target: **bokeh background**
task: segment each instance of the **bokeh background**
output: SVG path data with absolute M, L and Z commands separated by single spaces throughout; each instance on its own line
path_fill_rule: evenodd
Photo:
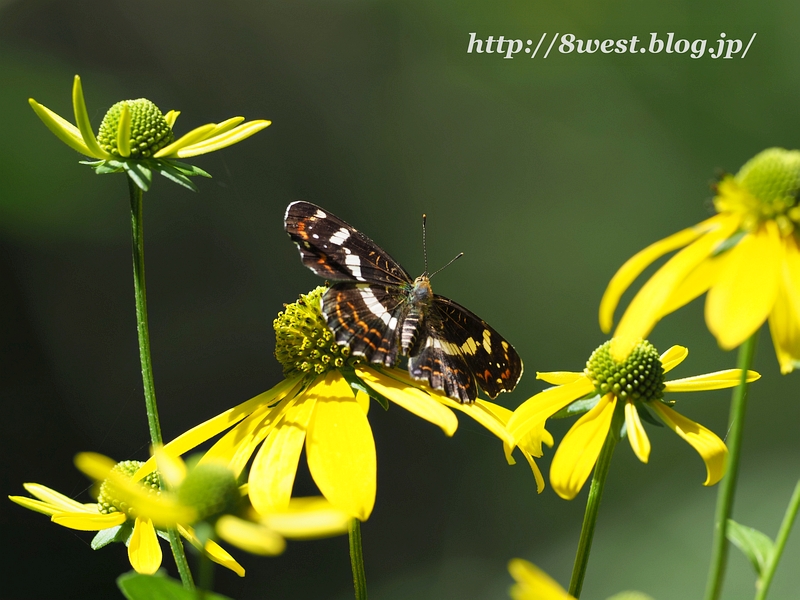
M 0 383 L 3 494 L 22 494 L 22 482 L 37 481 L 88 502 L 87 481 L 71 466 L 74 453 L 93 449 L 121 460 L 148 456 L 133 308 L 127 190 L 121 176 L 97 177 L 38 121 L 25 100 L 30 96 L 71 120 L 71 77 L 81 74 L 93 124 L 119 99 L 143 97 L 182 112 L 176 132 L 238 114 L 273 120 L 272 127 L 241 144 L 194 161 L 213 174 L 196 195 L 159 178 L 144 200 L 147 277 L 156 386 L 166 438 L 274 385 L 282 375 L 273 354 L 272 320 L 283 305 L 320 283 L 302 264 L 281 226 L 285 206 L 297 198 L 319 203 L 374 237 L 412 273 L 422 272 L 421 213 L 428 213 L 429 264 L 440 266 L 461 250 L 466 256 L 436 277 L 435 289 L 470 307 L 510 339 L 525 361 L 526 374 L 516 391 L 499 399 L 511 409 L 545 386 L 533 377 L 537 370 L 580 370 L 591 351 L 605 339 L 597 324 L 597 305 L 608 280 L 625 259 L 648 244 L 710 215 L 710 183 L 717 169 L 733 171 L 767 146 L 799 146 L 800 55 L 797 45 L 800 5 L 794 2 L 518 1 L 210 1 L 0 0 Z M 375 405 L 370 413 L 380 461 L 377 506 L 363 530 L 370 597 L 378 599 L 505 598 L 511 582 L 505 564 L 516 555 L 531 560 L 567 584 L 587 490 L 572 502 L 561 501 L 549 487 L 539 496 L 527 465 L 506 466 L 498 440 L 466 419 L 452 439 L 397 407 L 385 412 Z M 669 430 L 649 428 L 653 449 L 650 465 L 639 464 L 625 443 L 617 451 L 600 516 L 583 598 L 599 600 L 623 589 L 640 589 L 660 600 L 701 597 L 707 569 L 716 489 L 703 488 L 704 466 L 693 450 Z M 129 569 L 123 547 L 90 550 L 91 535 L 72 532 L 6 501 L 0 505 L 1 598 L 119 598 L 113 578 Z M 753 387 L 735 518 L 774 536 L 800 469 L 798 375 L 780 376 L 767 331 L 762 332 L 756 363 L 764 378 Z M 325 541 L 290 544 L 284 556 L 265 559 L 236 554 L 249 571 L 245 580 L 217 569 L 218 590 L 235 598 L 352 598 L 346 536 Z M 690 59 L 688 55 L 551 55 L 547 60 L 466 54 L 469 33 L 537 40 L 542 33 L 571 32 L 579 38 L 649 38 L 651 32 L 689 39 L 756 38 L 745 60 Z M 700 300 L 663 321 L 650 338 L 662 350 L 677 342 L 692 350 L 677 377 L 732 367 L 736 354 L 720 352 L 704 325 Z M 681 412 L 726 435 L 728 391 L 679 396 Z M 770 597 L 797 598 L 800 532 L 794 532 Z M 733 549 L 724 598 L 752 598 L 754 577 L 749 564 Z M 315 492 L 303 469 L 296 492 Z M 550 428 L 558 441 L 571 423 L 555 421 Z M 551 451 L 539 463 L 547 473 Z

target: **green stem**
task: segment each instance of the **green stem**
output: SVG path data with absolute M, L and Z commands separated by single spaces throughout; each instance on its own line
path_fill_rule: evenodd
M 352 519 L 349 526 L 349 542 L 351 562 L 356 600 L 366 600 L 367 596 L 366 579 L 363 558 L 362 544 L 360 522 L 358 519 Z
M 598 514 L 604 487 L 614 450 L 618 441 L 617 437 L 614 432 L 620 430 L 616 413 L 595 467 L 590 488 L 579 542 L 570 583 L 569 592 L 576 600 L 580 595 L 587 568 Z
M 163 443 L 156 401 L 151 357 L 145 283 L 143 229 L 143 192 L 130 178 L 126 177 L 129 186 L 131 209 L 133 268 L 138 340 L 147 418 L 152 447 L 157 447 Z M 172 551 L 184 588 L 194 590 L 194 584 L 180 537 L 176 529 L 169 529 L 168 534 Z
M 758 584 L 755 600 L 765 600 L 773 577 L 787 541 L 788 537 L 800 508 L 800 481 L 796 486 L 778 533 L 773 551 Z
M 728 552 L 728 545 L 726 537 L 727 521 L 731 516 L 736 488 L 747 401 L 747 371 L 752 367 L 758 336 L 758 330 L 740 346 L 737 361 L 737 367 L 742 370 L 740 381 L 732 395 L 729 419 L 729 432 L 726 443 L 729 451 L 727 471 L 720 484 L 717 501 L 712 549 L 712 559 L 706 589 L 705 600 L 718 600 L 720 596 L 726 568 Z

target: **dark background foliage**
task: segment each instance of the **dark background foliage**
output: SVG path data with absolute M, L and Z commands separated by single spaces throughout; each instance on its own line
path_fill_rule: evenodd
M 133 311 L 127 191 L 122 176 L 97 177 L 45 129 L 25 102 L 31 96 L 71 120 L 71 76 L 80 73 L 95 128 L 114 101 L 142 96 L 182 112 L 176 132 L 237 114 L 273 120 L 273 126 L 242 144 L 194 161 L 214 175 L 196 195 L 159 179 L 144 199 L 147 272 L 156 384 L 166 438 L 272 386 L 282 376 L 273 354 L 272 320 L 283 305 L 317 284 L 281 228 L 286 203 L 300 198 L 321 204 L 368 233 L 414 273 L 422 271 L 420 214 L 429 215 L 429 259 L 435 267 L 462 250 L 466 257 L 436 277 L 435 289 L 472 308 L 515 343 L 527 369 L 518 391 L 499 400 L 511 409 L 542 388 L 535 371 L 581 369 L 590 352 L 605 339 L 597 327 L 597 303 L 610 276 L 635 250 L 709 215 L 710 182 L 717 168 L 733 171 L 766 146 L 797 147 L 800 68 L 796 36 L 800 7 L 789 1 L 640 2 L 312 1 L 156 2 L 9 0 L 0 3 L 0 165 L 0 391 L 3 410 L 3 494 L 22 494 L 22 482 L 36 481 L 88 502 L 87 481 L 71 466 L 74 453 L 92 449 L 120 459 L 147 457 L 147 441 Z M 548 488 L 538 497 L 527 465 L 506 466 L 497 440 L 466 419 L 453 439 L 396 407 L 385 413 L 375 405 L 370 414 L 378 450 L 379 480 L 376 510 L 362 530 L 371 598 L 507 598 L 507 561 L 516 555 L 533 561 L 567 583 L 586 494 L 565 503 Z M 600 599 L 627 587 L 645 591 L 659 599 L 699 597 L 705 583 L 716 489 L 703 488 L 704 467 L 694 452 L 669 430 L 649 428 L 653 449 L 650 465 L 641 465 L 623 443 L 614 459 L 583 597 Z M 114 577 L 128 568 L 123 547 L 91 552 L 90 536 L 54 526 L 44 518 L 5 501 L 0 510 L 4 573 L 1 596 L 12 598 L 117 598 Z M 764 378 L 753 388 L 735 518 L 774 535 L 799 470 L 797 375 L 780 376 L 766 330 L 756 360 Z M 218 570 L 218 590 L 237 598 L 352 598 L 346 537 L 318 542 L 292 543 L 282 557 L 264 559 L 238 554 L 249 573 L 244 580 Z M 758 36 L 745 60 L 690 59 L 687 55 L 558 55 L 536 60 L 465 54 L 469 32 L 526 39 L 557 31 L 583 38 L 649 38 L 651 32 L 690 39 Z M 650 338 L 662 350 L 677 342 L 692 350 L 677 377 L 732 367 L 736 354 L 720 352 L 704 325 L 700 301 L 664 320 Z M 679 410 L 725 436 L 728 392 L 679 396 Z M 800 536 L 795 532 L 773 586 L 776 600 L 797 594 Z M 753 575 L 747 562 L 733 551 L 725 598 L 752 598 Z M 305 470 L 296 487 L 301 495 L 315 492 Z M 550 429 L 559 440 L 570 423 L 555 422 Z M 539 463 L 547 472 L 551 451 Z

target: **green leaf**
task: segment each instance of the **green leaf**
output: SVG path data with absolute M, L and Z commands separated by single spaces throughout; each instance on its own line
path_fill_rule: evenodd
M 212 176 L 204 170 L 194 165 L 173 160 L 162 160 L 161 163 L 167 163 L 187 176 L 201 176 L 211 178 Z
M 94 551 L 104 547 L 109 544 L 115 542 L 121 542 L 126 544 L 133 532 L 133 523 L 126 522 L 118 526 L 103 530 L 98 531 L 94 538 L 92 539 L 91 546 Z
M 152 171 L 144 165 L 134 161 L 127 161 L 122 163 L 126 172 L 133 182 L 144 192 L 148 191 L 152 181 Z
M 127 600 L 196 600 L 198 596 L 197 592 L 184 589 L 180 582 L 160 574 L 152 575 L 144 575 L 133 572 L 129 572 L 117 578 L 117 585 Z M 232 600 L 225 596 L 211 592 L 207 592 L 202 596 L 206 600 Z
M 606 600 L 652 600 L 654 599 L 650 596 L 641 592 L 635 591 L 625 591 L 614 595 Z
M 389 400 L 382 395 L 378 393 L 364 383 L 361 379 L 357 377 L 353 371 L 346 369 L 342 369 L 340 372 L 345 379 L 354 390 L 363 392 L 375 400 L 388 412 L 389 406 Z
M 757 530 L 737 523 L 730 519 L 727 522 L 727 527 L 726 536 L 728 540 L 740 549 L 750 561 L 759 577 L 763 574 L 763 570 L 769 561 L 774 551 L 774 543 L 768 536 Z
M 584 414 L 593 408 L 600 401 L 601 395 L 592 393 L 592 396 L 577 400 L 573 402 L 550 417 L 554 419 L 560 419 Z
M 155 170 L 168 179 L 192 191 L 198 192 L 199 190 L 186 175 L 171 165 L 161 162 L 155 168 Z

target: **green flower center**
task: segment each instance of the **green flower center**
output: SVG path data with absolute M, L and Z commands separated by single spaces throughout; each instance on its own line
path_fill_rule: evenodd
M 101 484 L 97 499 L 98 508 L 101 514 L 108 514 L 116 512 L 122 512 L 132 518 L 136 516 L 132 509 L 127 503 L 122 501 L 117 498 L 118 494 L 112 482 L 108 478 Z M 157 472 L 153 472 L 139 481 L 139 484 L 144 488 L 152 495 L 159 495 L 161 489 L 159 476 Z M 131 478 L 144 463 L 140 461 L 124 461 L 116 464 L 111 472 L 119 472 Z
M 336 343 L 333 334 L 328 328 L 321 310 L 321 297 L 328 288 L 321 286 L 307 294 L 301 295 L 297 302 L 287 305 L 274 321 L 273 325 L 276 333 L 276 343 L 275 356 L 283 367 L 283 372 L 286 377 L 296 374 L 322 374 L 329 370 L 343 367 L 349 355 L 349 348 Z
M 103 150 L 116 157 L 121 157 L 117 142 L 119 123 L 123 105 L 127 105 L 131 115 L 130 154 L 128 158 L 135 159 L 149 158 L 159 150 L 174 141 L 173 131 L 165 119 L 163 114 L 154 103 L 144 98 L 134 100 L 127 100 L 116 103 L 107 112 L 100 126 L 98 137 L 98 141 Z
M 611 341 L 606 342 L 594 351 L 587 362 L 584 374 L 591 380 L 598 394 L 603 395 L 611 393 L 621 399 L 648 401 L 661 400 L 663 396 L 664 382 L 664 372 L 658 351 L 648 341 L 642 340 L 634 349 L 623 363 L 618 363 L 611 357 L 610 350 Z
M 178 500 L 182 505 L 194 507 L 197 511 L 199 520 L 206 519 L 211 516 L 236 512 L 241 496 L 234 473 L 224 465 L 216 464 L 201 464 L 190 470 L 177 491 Z
M 771 148 L 761 152 L 746 162 L 735 176 L 728 176 L 719 186 L 720 195 L 715 199 L 715 203 L 720 211 L 731 211 L 743 214 L 742 227 L 748 231 L 754 231 L 763 221 L 774 220 L 784 236 L 790 234 L 800 222 L 800 206 L 798 206 L 798 196 L 800 192 L 800 151 L 795 150 L 791 151 L 780 148 Z

